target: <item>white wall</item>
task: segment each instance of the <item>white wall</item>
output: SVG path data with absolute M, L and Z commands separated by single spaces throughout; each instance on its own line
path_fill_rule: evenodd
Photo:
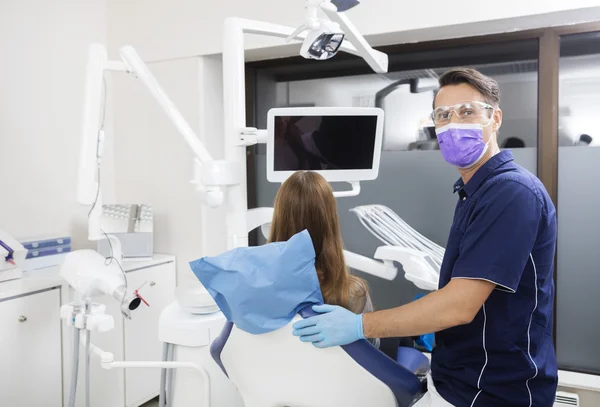
M 47 235 L 72 235 L 75 246 L 86 245 L 87 227 L 86 219 L 87 209 L 76 204 L 76 183 L 84 76 L 88 44 L 92 42 L 106 43 L 106 0 L 14 0 L 0 2 L 0 50 L 2 57 L 0 68 L 0 199 L 0 227 L 17 238 Z M 104 164 L 103 178 L 106 184 L 112 185 L 112 145 L 110 139 L 106 146 L 107 155 Z M 111 135 L 111 108 L 107 112 L 107 136 Z M 114 194 L 110 189 L 105 188 L 107 198 Z
M 118 203 L 142 203 L 152 205 L 154 212 L 154 242 L 155 252 L 176 254 L 178 263 L 178 283 L 197 281 L 189 269 L 188 262 L 207 254 L 216 254 L 222 251 L 225 244 L 222 209 L 204 208 L 198 194 L 190 183 L 193 175 L 193 153 L 144 86 L 131 75 L 115 74 L 113 79 L 116 138 L 116 178 Z M 222 158 L 222 148 L 218 138 L 222 132 L 222 95 L 219 77 L 222 67 L 219 58 L 188 58 L 179 60 L 149 64 L 150 69 L 176 106 L 215 158 Z M 200 78 L 213 78 L 217 80 L 204 84 Z M 214 88 L 210 83 L 218 83 Z
M 108 0 L 110 20 L 110 43 L 114 46 L 130 43 L 138 48 L 145 60 L 159 60 L 220 53 L 222 48 L 222 24 L 227 16 L 236 16 L 298 27 L 303 21 L 304 0 L 287 0 L 283 1 L 263 0 Z M 418 1 L 378 0 L 364 0 L 361 6 L 348 12 L 356 26 L 366 35 L 372 36 L 376 44 L 422 41 L 427 39 L 508 31 L 596 19 L 600 17 L 599 3 L 594 0 L 507 0 L 493 3 L 485 2 L 469 2 L 467 7 L 452 5 L 443 0 Z M 282 42 L 258 38 L 248 38 L 248 45 L 253 48 Z M 596 7 L 596 9 L 563 14 L 551 14 L 560 11 L 582 9 L 586 7 Z

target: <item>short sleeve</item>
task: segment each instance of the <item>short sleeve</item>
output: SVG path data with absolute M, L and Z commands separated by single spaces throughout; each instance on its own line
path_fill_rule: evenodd
M 486 280 L 495 283 L 498 289 L 514 293 L 517 289 L 524 269 L 530 257 L 537 238 L 539 225 L 542 218 L 542 205 L 534 192 L 526 186 L 515 180 L 503 179 L 490 186 L 482 195 L 477 202 L 460 244 L 460 253 L 452 272 L 452 278 L 462 278 Z

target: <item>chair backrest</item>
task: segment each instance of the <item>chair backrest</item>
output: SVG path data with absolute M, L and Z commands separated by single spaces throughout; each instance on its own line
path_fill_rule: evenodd
M 211 355 L 238 389 L 247 407 L 311 407 L 352 406 L 402 407 L 409 406 L 416 396 L 420 395 L 421 384 L 417 377 L 378 350 L 366 341 L 360 341 L 348 346 L 319 349 L 310 344 L 304 343 L 292 335 L 292 323 L 301 318 L 297 316 L 292 322 L 280 329 L 266 334 L 254 335 L 247 333 L 228 323 L 220 336 L 211 347 Z

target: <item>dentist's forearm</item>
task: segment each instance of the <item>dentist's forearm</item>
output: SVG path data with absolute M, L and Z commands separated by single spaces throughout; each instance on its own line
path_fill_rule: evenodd
M 440 290 L 433 292 L 418 300 L 397 308 L 363 314 L 363 330 L 366 338 L 404 337 L 417 336 L 434 332 L 438 332 L 452 327 L 470 323 L 494 288 L 494 284 L 481 280 L 452 280 L 447 286 Z

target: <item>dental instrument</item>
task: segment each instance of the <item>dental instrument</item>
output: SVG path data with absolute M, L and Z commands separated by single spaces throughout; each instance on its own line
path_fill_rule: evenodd
M 409 225 L 392 210 L 384 205 L 365 205 L 352 208 L 351 212 L 355 213 L 364 227 L 379 240 L 386 245 L 378 248 L 374 257 L 395 261 L 402 264 L 406 279 L 412 282 L 418 287 L 425 290 L 437 290 L 439 279 L 439 274 L 444 254 L 443 248 L 422 235 Z
M 362 205 L 349 210 L 356 214 L 365 228 L 379 240 L 386 245 L 406 247 L 421 251 L 429 255 L 431 259 L 438 268 L 440 267 L 443 259 L 444 249 L 418 232 L 401 218 L 391 209 L 383 205 Z

